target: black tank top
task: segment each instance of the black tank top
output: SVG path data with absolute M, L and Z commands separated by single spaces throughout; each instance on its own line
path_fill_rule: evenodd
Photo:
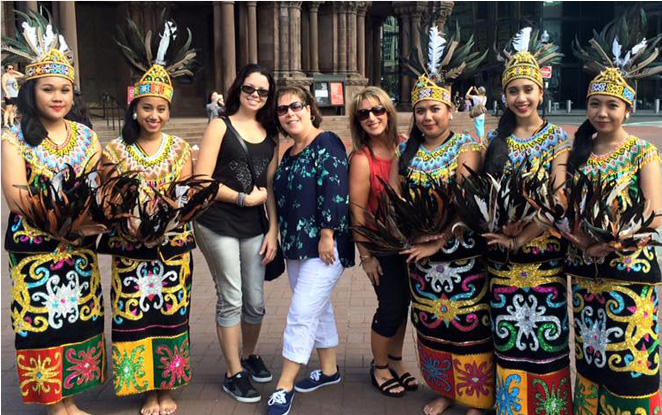
M 243 138 L 235 136 L 230 128 L 226 128 L 226 132 L 223 138 L 212 177 L 235 191 L 249 194 L 254 186 L 267 188 L 267 168 L 273 156 L 276 144 L 272 136 L 267 136 L 262 142 L 255 144 L 245 141 L 257 179 L 255 184 L 249 168 L 246 153 L 239 142 Z M 200 224 L 214 231 L 220 235 L 238 238 L 250 238 L 264 233 L 263 221 L 265 217 L 264 205 L 252 207 L 240 207 L 233 203 L 217 201 L 197 220 Z M 231 121 L 227 118 L 223 118 L 227 125 Z

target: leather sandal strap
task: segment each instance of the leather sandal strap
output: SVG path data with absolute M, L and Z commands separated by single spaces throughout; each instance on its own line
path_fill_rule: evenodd
M 400 382 L 403 384 L 408 386 L 411 382 L 416 380 L 416 379 L 413 375 L 408 372 L 405 372 L 400 378 Z
M 395 361 L 400 361 L 402 360 L 402 356 L 396 357 L 397 356 L 388 355 L 388 359 Z
M 385 365 L 374 365 L 374 368 L 377 369 L 384 370 L 389 369 L 389 365 L 387 364 Z
M 401 387 L 401 386 L 398 381 L 392 378 L 382 384 L 379 388 L 384 391 L 388 392 L 395 388 Z

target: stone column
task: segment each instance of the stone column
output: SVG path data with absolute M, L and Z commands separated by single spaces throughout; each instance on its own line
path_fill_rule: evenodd
M 214 91 L 226 93 L 223 89 L 223 51 L 222 47 L 223 37 L 221 29 L 222 25 L 222 7 L 220 2 L 213 2 L 213 26 L 212 30 L 213 36 L 213 67 Z
M 289 56 L 290 52 L 289 35 L 289 10 L 287 2 L 279 2 L 279 28 L 280 50 L 280 64 L 279 71 L 282 76 L 286 76 L 289 75 L 290 67 L 290 60 Z
M 401 56 L 407 57 L 409 55 L 410 47 L 410 39 L 412 31 L 410 21 L 410 16 L 405 12 L 400 13 L 400 20 L 399 47 Z M 410 109 L 410 78 L 400 65 L 400 92 L 399 109 L 408 110 Z
M 366 68 L 366 30 L 365 19 L 367 8 L 367 3 L 359 3 L 357 11 L 357 32 L 358 54 L 358 71 L 363 77 L 367 77 Z
M 346 5 L 342 3 L 336 3 L 336 12 L 338 16 L 338 72 L 342 73 L 346 73 L 348 69 L 347 52 L 347 39 L 348 35 L 347 24 L 347 14 Z
M 422 15 L 420 11 L 416 10 L 411 13 L 410 20 L 411 24 L 410 28 L 410 45 L 420 44 L 420 31 L 421 17 Z M 428 53 L 425 50 L 424 53 Z M 439 29 L 442 30 L 444 29 Z
M 381 87 L 381 70 L 382 60 L 381 55 L 382 43 L 381 34 L 382 18 L 374 18 L 372 21 L 372 42 L 371 46 L 372 62 L 373 62 L 371 70 L 372 85 Z
M 80 89 L 80 74 L 77 35 L 76 16 L 75 1 L 63 1 L 55 4 L 59 7 L 60 21 L 60 28 L 65 38 L 70 50 L 72 51 L 74 59 L 75 77 L 75 85 Z M 27 2 L 30 3 L 37 3 L 35 2 Z
M 319 50 L 318 27 L 318 13 L 320 2 L 310 2 L 308 5 L 309 18 L 310 36 L 310 70 L 311 74 L 315 74 L 319 73 Z
M 236 62 L 235 39 L 234 10 L 234 1 L 222 1 L 222 43 L 223 51 L 222 55 L 223 75 L 223 93 L 226 94 L 233 81 L 236 76 Z
M 351 2 L 347 4 L 347 29 L 348 35 L 347 44 L 348 66 L 348 72 L 353 73 L 357 73 L 357 9 L 355 3 Z
M 303 75 L 301 71 L 301 52 L 302 54 L 301 45 L 301 2 L 293 1 L 289 3 L 289 39 L 290 61 L 290 70 L 292 74 Z
M 25 7 L 26 11 L 33 11 L 38 13 L 39 11 L 38 1 L 26 1 L 25 3 Z
M 246 3 L 248 14 L 248 35 L 249 63 L 258 63 L 258 55 L 257 22 L 257 13 L 256 9 L 257 1 L 250 1 Z

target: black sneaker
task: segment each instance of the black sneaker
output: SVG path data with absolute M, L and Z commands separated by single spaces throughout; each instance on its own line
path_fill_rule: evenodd
M 255 403 L 261 401 L 261 396 L 257 390 L 253 386 L 250 381 L 247 373 L 242 371 L 233 376 L 228 378 L 226 373 L 223 385 L 223 390 L 236 400 L 243 403 Z
M 259 355 L 251 355 L 246 359 L 242 359 L 241 364 L 245 371 L 251 375 L 251 377 L 255 382 L 262 383 L 270 382 L 273 378 L 271 372 L 267 368 L 263 361 Z

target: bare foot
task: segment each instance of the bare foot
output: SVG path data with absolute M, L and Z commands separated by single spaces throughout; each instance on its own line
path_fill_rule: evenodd
M 475 408 L 469 408 L 466 413 L 466 415 L 485 415 L 486 412 L 484 410 Z
M 440 397 L 425 405 L 423 410 L 424 414 L 429 415 L 440 415 L 447 409 L 452 405 L 452 401 L 444 397 Z
M 174 413 L 177 409 L 177 404 L 173 398 L 169 391 L 159 391 L 158 396 L 160 411 L 160 415 L 170 415 Z
M 155 391 L 149 391 L 144 394 L 144 403 L 140 411 L 141 415 L 160 415 L 160 410 L 158 397 L 158 393 Z
M 91 415 L 91 414 L 82 410 L 78 408 L 74 400 L 74 398 L 65 398 L 63 401 L 66 408 L 67 412 L 68 415 Z
M 67 409 L 66 406 L 63 401 L 60 401 L 60 402 L 50 405 L 46 407 L 47 413 L 49 415 L 68 415 Z

